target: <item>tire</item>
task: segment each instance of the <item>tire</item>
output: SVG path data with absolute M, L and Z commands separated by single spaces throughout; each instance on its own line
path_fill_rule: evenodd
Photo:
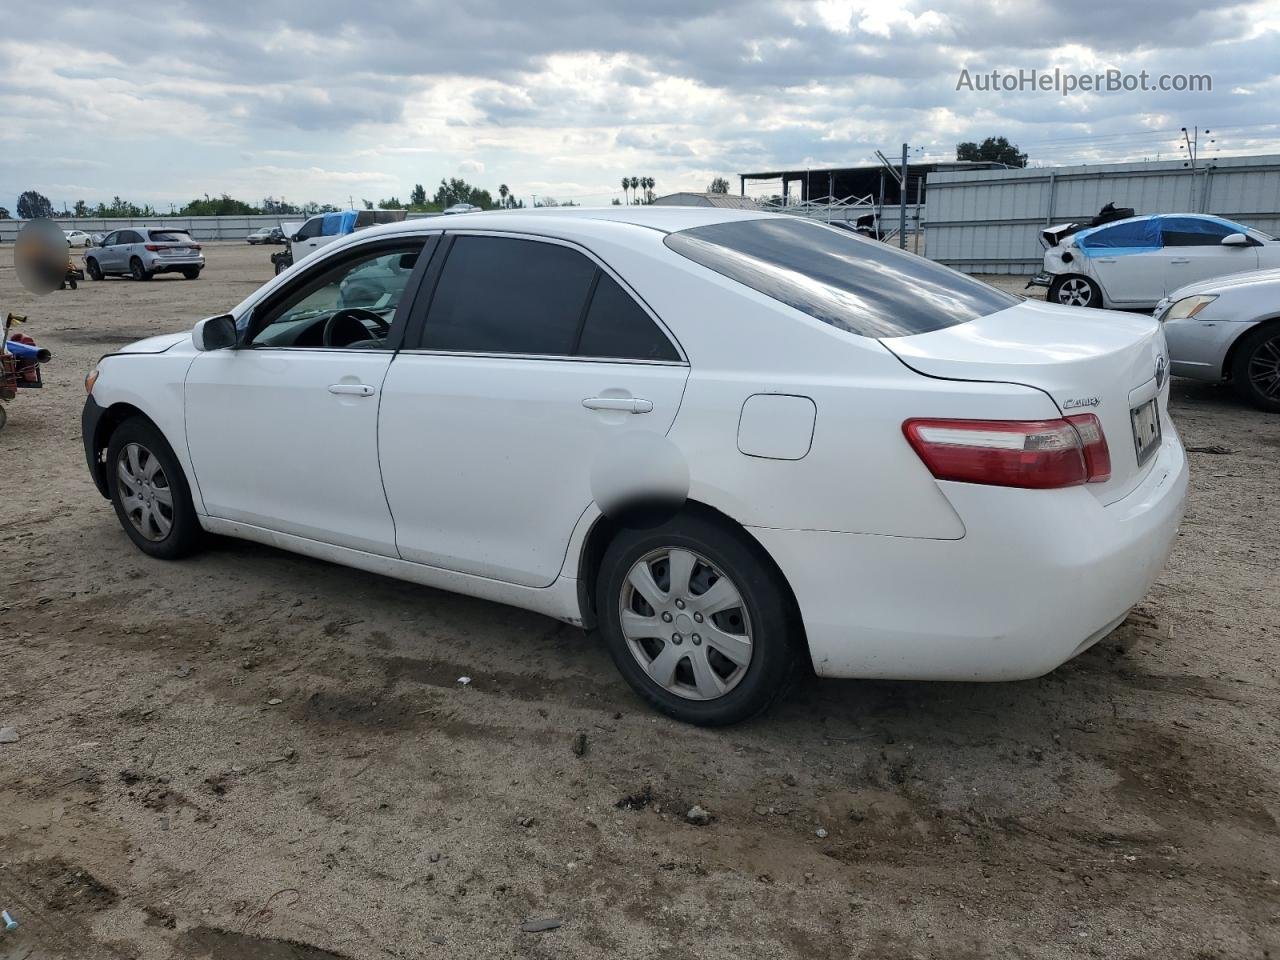
M 150 556 L 167 560 L 179 559 L 193 552 L 200 544 L 201 530 L 191 499 L 188 483 L 172 449 L 158 429 L 147 419 L 135 416 L 123 421 L 111 435 L 107 452 L 107 479 L 109 495 L 123 529 L 138 548 Z M 126 477 L 132 477 L 130 484 L 126 486 Z
M 199 268 L 188 268 L 182 270 L 183 277 L 187 280 L 194 280 L 198 278 L 201 272 Z
M 7 421 L 7 411 L 2 403 L 0 405 L 0 430 L 3 429 Z
M 141 260 L 137 256 L 130 259 L 130 274 L 135 281 L 142 281 L 151 280 L 153 275 L 144 268 Z
M 1067 306 L 1081 306 L 1095 308 L 1100 308 L 1103 304 L 1102 292 L 1097 283 L 1090 278 L 1082 275 L 1069 274 L 1055 277 L 1050 286 L 1046 299 L 1051 302 Z
M 1235 351 L 1230 372 L 1233 388 L 1243 400 L 1266 412 L 1280 413 L 1280 324 L 1273 323 L 1247 333 Z
M 282 261 L 276 261 L 274 265 L 274 272 L 277 277 L 292 265 L 291 264 L 287 264 Z
M 711 518 L 685 512 L 652 529 L 621 531 L 607 548 L 595 583 L 599 628 L 617 668 L 636 692 L 655 709 L 683 722 L 704 726 L 728 725 L 753 717 L 768 708 L 785 689 L 797 662 L 791 602 L 778 574 L 745 532 Z M 673 574 L 688 583 L 688 590 L 671 590 Z M 704 615 L 699 605 L 713 602 L 718 609 Z M 691 564 L 692 576 L 680 577 L 680 568 Z M 643 591 L 632 585 L 636 582 L 646 583 Z M 624 633 L 623 613 L 630 624 Z
M 95 281 L 99 281 L 105 278 L 95 258 L 86 258 L 86 270 L 90 278 Z

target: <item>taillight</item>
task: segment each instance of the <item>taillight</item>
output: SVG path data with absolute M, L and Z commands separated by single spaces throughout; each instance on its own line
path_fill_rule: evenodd
M 144 247 L 147 251 L 156 252 L 163 250 L 168 249 L 168 247 L 155 244 L 145 244 Z
M 1110 471 L 1109 454 L 1098 418 L 1088 414 L 1067 419 L 1023 421 L 936 419 L 910 419 L 903 424 L 904 435 L 936 479 L 1034 489 L 1060 488 L 1108 479 Z
M 1108 480 L 1111 474 L 1111 466 L 1109 450 L 1100 420 L 1092 413 L 1065 417 L 1067 421 L 1073 425 L 1081 438 L 1088 476 L 1088 482 L 1102 482 Z
M 198 250 L 202 250 L 202 245 L 197 243 L 190 245 L 191 249 Z

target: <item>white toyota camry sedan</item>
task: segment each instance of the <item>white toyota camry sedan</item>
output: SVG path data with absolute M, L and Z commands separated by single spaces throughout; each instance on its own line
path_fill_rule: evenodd
M 90 374 L 82 428 L 90 472 L 132 541 L 149 555 L 172 560 L 197 548 L 203 531 L 239 537 L 415 582 L 519 606 L 599 631 L 624 677 L 653 707 L 694 724 L 732 723 L 765 709 L 806 660 L 822 676 L 996 681 L 1040 676 L 1109 633 L 1151 586 L 1174 540 L 1187 488 L 1187 462 L 1168 412 L 1167 352 L 1157 321 L 1023 300 L 920 257 L 804 219 L 742 211 L 651 207 L 499 213 L 415 220 L 357 232 L 296 264 L 227 313 L 106 356 Z

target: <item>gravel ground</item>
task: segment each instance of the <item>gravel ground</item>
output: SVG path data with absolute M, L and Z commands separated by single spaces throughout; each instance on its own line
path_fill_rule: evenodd
M 1193 454 L 1190 508 L 1169 567 L 1122 627 L 1082 657 L 1039 680 L 999 685 L 810 681 L 764 719 L 719 732 L 679 726 L 647 711 L 618 678 L 597 638 L 534 615 L 228 540 L 181 564 L 153 562 L 132 547 L 86 474 L 79 434 L 82 377 L 101 353 L 227 308 L 271 275 L 266 249 L 211 242 L 200 280 L 106 281 L 34 300 L 16 287 L 9 248 L 0 248 L 0 306 L 32 314 L 28 331 L 55 352 L 46 390 L 21 394 L 0 437 L 6 487 L 0 510 L 0 727 L 16 727 L 17 742 L 0 742 L 0 902 L 22 925 L 0 938 L 0 958 L 161 958 L 602 957 L 1280 957 L 1280 724 L 1276 648 L 1280 609 L 1280 420 L 1245 408 L 1222 389 L 1175 381 L 1174 415 Z M 705 826 L 684 820 L 694 803 L 711 813 Z M 521 926 L 545 918 L 562 925 L 536 933 Z

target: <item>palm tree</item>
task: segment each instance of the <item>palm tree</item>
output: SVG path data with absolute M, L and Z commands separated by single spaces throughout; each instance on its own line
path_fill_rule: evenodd
M 621 178 L 621 185 L 624 192 L 624 202 L 628 204 L 630 203 L 627 193 L 630 185 L 630 179 L 625 176 Z
M 636 202 L 640 202 L 636 192 L 639 188 L 640 184 L 640 179 L 635 176 L 629 177 L 629 184 Z
M 505 208 L 508 206 L 507 200 L 510 193 L 509 187 L 504 183 L 499 186 L 498 190 L 502 203 L 502 207 Z
M 656 180 L 652 177 L 646 177 L 645 187 L 647 195 L 647 202 L 651 204 L 654 202 L 653 190 L 656 185 Z

